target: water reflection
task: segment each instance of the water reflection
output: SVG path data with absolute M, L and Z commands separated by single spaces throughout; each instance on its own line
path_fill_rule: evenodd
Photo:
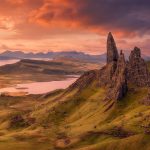
M 77 78 L 68 78 L 67 80 L 59 81 L 43 82 L 38 82 L 23 84 L 19 84 L 13 87 L 4 88 L 0 89 L 0 93 L 17 93 L 22 92 L 20 93 L 35 94 L 41 94 L 45 93 L 58 89 L 64 89 L 66 88 L 77 80 Z

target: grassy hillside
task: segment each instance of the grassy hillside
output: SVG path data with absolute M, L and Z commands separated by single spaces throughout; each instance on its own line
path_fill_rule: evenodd
M 134 149 L 139 150 L 143 149 L 148 150 L 150 146 L 149 142 L 150 138 L 150 106 L 142 105 L 141 100 L 149 93 L 147 88 L 130 87 L 128 94 L 124 99 L 118 102 L 104 100 L 106 89 L 97 87 L 94 81 L 90 86 L 85 88 L 78 93 L 78 87 L 68 92 L 68 90 L 55 91 L 47 95 L 39 97 L 40 96 L 29 96 L 20 98 L 14 97 L 2 97 L 0 103 L 0 150 L 34 150 L 32 149 L 43 150 L 132 150 Z

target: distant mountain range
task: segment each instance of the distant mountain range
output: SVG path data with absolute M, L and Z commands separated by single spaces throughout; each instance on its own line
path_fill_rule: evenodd
M 82 60 L 82 61 L 95 62 L 105 62 L 106 60 L 106 54 L 96 55 L 92 55 L 81 52 L 74 51 L 64 52 L 49 52 L 45 53 L 43 52 L 35 53 L 29 52 L 31 53 L 25 53 L 21 51 L 4 51 L 4 52 L 0 54 L 0 60 L 18 59 L 57 59 L 61 58 Z M 150 60 L 150 56 L 144 55 L 143 54 L 143 58 L 146 60 Z M 125 52 L 127 58 L 129 55 L 127 51 L 126 54 Z
M 104 62 L 106 58 L 106 55 L 105 54 L 99 55 L 94 55 L 86 54 L 82 52 L 71 51 L 67 52 L 52 52 L 42 53 L 44 52 L 35 53 L 29 52 L 31 53 L 25 53 L 21 51 L 6 51 L 0 54 L 0 60 L 17 59 L 53 59 L 66 58 L 70 58 L 83 60 L 91 62 Z

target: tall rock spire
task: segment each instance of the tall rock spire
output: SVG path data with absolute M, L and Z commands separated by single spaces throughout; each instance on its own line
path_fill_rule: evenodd
M 107 64 L 113 62 L 113 61 L 117 61 L 118 59 L 118 52 L 115 41 L 111 33 L 111 31 L 108 35 L 107 42 Z
M 125 58 L 123 53 L 121 50 L 120 55 L 118 59 L 117 66 L 117 68 L 112 78 L 111 84 L 111 88 L 108 90 L 107 99 L 119 100 L 123 98 L 126 94 L 128 90 L 127 79 L 127 71 Z
M 129 58 L 128 69 L 128 78 L 129 82 L 134 84 L 138 86 L 150 86 L 150 75 L 145 61 L 144 60 L 143 58 L 142 60 L 141 54 L 141 50 L 137 47 L 135 47 L 133 51 L 132 50 Z

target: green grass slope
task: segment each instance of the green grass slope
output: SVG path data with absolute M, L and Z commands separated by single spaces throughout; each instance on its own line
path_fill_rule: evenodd
M 97 89 L 82 103 L 84 104 L 79 105 L 77 109 L 71 111 L 71 113 L 67 113 L 67 117 L 61 123 L 60 127 L 65 126 L 61 131 L 66 136 L 60 139 L 56 143 L 56 147 L 59 149 L 67 149 L 71 150 L 72 149 L 102 150 L 106 149 L 110 150 L 115 149 L 113 150 L 132 149 L 139 149 L 143 148 L 145 149 L 149 149 L 149 130 L 150 120 L 148 119 L 150 112 L 150 107 L 140 104 L 140 100 L 144 98 L 147 93 L 147 89 L 136 89 L 135 93 L 131 92 L 121 101 L 117 103 L 109 102 L 109 103 L 104 101 L 105 89 Z M 86 93 L 90 93 L 87 90 Z M 68 143 L 65 141 L 68 140 Z
M 31 96 L 19 98 L 3 97 L 0 102 L 0 150 L 31 150 L 35 149 L 40 150 L 134 150 L 132 149 L 140 150 L 142 149 L 149 150 L 150 144 L 150 106 L 143 105 L 141 101 L 148 93 L 148 88 L 130 87 L 127 96 L 119 102 L 113 101 L 108 101 L 104 100 L 106 93 L 106 89 L 97 87 L 95 83 L 93 83 L 79 92 L 77 88 L 76 88 L 69 92 L 63 91 L 63 90 L 54 92 L 42 97 L 36 96 Z

